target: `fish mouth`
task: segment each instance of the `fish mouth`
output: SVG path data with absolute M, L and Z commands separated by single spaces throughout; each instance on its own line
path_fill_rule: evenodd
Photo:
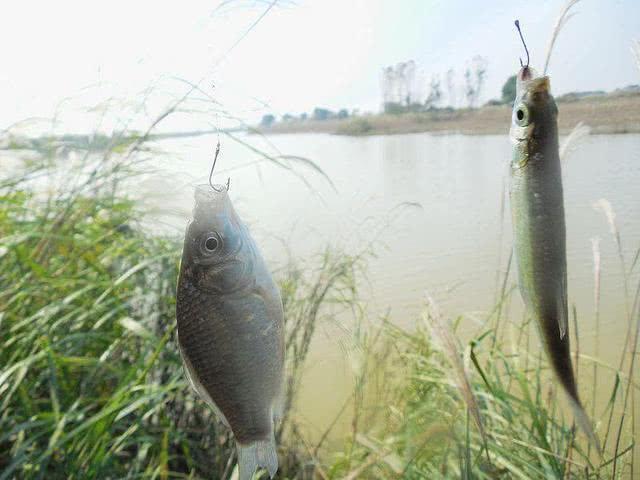
M 225 185 L 213 185 L 213 189 L 211 185 L 196 185 L 194 192 L 195 203 L 193 211 L 193 219 L 197 218 L 201 215 L 206 215 L 206 216 L 233 210 L 229 198 L 227 189 Z
M 516 90 L 516 98 L 521 98 L 528 94 L 531 96 L 544 93 L 547 94 L 550 92 L 550 80 L 548 75 L 539 76 L 538 74 L 533 68 L 529 67 L 522 67 L 517 75 Z
M 222 184 L 215 184 L 211 185 L 207 184 L 200 184 L 195 187 L 194 196 L 196 201 L 202 201 L 206 202 L 213 201 L 217 200 L 221 195 L 227 192 L 227 186 Z
M 527 65 L 528 66 L 523 66 L 519 72 L 517 78 L 521 81 L 528 81 L 534 78 L 536 74 L 534 70 Z

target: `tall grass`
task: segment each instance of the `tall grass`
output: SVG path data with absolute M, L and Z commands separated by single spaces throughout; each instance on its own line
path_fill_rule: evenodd
M 175 290 L 182 239 L 149 235 L 140 225 L 145 213 L 120 189 L 120 183 L 135 173 L 135 157 L 109 149 L 96 158 L 87 154 L 78 173 L 70 172 L 55 148 L 41 147 L 20 173 L 0 179 L 0 479 L 21 478 L 231 478 L 235 461 L 234 442 L 229 432 L 187 385 L 175 343 Z M 278 273 L 284 299 L 287 333 L 287 408 L 278 435 L 280 439 L 281 478 L 304 478 L 304 472 L 315 468 L 312 455 L 301 446 L 294 419 L 290 414 L 316 324 L 327 314 L 327 306 L 338 301 L 349 304 L 357 291 L 353 279 L 360 259 L 326 251 L 310 275 L 295 261 Z M 59 176 L 62 169 L 66 176 L 63 188 L 48 189 L 40 180 Z
M 386 412 L 387 422 L 369 431 L 367 435 L 374 440 L 360 444 L 354 452 L 351 464 L 367 465 L 365 478 L 379 479 L 390 478 L 422 479 L 455 478 L 475 479 L 516 478 L 524 479 L 571 478 L 633 478 L 635 437 L 631 422 L 622 422 L 630 414 L 632 395 L 640 386 L 633 378 L 633 365 L 624 370 L 604 365 L 596 358 L 581 356 L 575 366 L 585 368 L 590 362 L 614 381 L 610 391 L 603 392 L 604 383 L 580 385 L 585 398 L 604 396 L 609 400 L 594 412 L 598 435 L 604 435 L 609 417 L 613 418 L 616 441 L 608 444 L 603 457 L 590 450 L 587 442 L 576 429 L 569 409 L 564 407 L 562 391 L 554 382 L 541 352 L 529 340 L 530 322 L 512 322 L 498 317 L 500 309 L 496 308 L 481 330 L 470 339 L 462 350 L 449 341 L 441 348 L 443 334 L 433 330 L 434 322 L 444 328 L 438 313 L 429 308 L 424 323 L 415 331 L 406 331 L 388 322 L 384 328 L 384 338 L 395 347 L 395 370 L 406 372 L 402 379 L 390 384 L 389 388 L 398 389 L 393 403 L 381 406 Z M 468 337 L 468 323 L 461 316 L 453 322 L 457 337 Z M 371 455 L 380 450 L 395 459 L 393 465 L 378 460 L 370 464 Z M 508 302 L 511 294 L 506 291 L 501 301 Z M 496 327 L 510 330 L 506 337 Z
M 83 171 L 64 191 L 35 189 L 33 183 L 56 167 L 47 161 L 31 163 L 26 172 L 2 180 L 0 215 L 0 478 L 231 478 L 236 458 L 232 437 L 186 384 L 175 345 L 174 295 L 181 239 L 150 236 L 138 225 L 144 213 L 120 191 L 118 184 L 130 174 L 131 163 L 99 161 Z M 303 265 L 294 261 L 278 272 L 286 313 L 287 341 L 287 410 L 278 430 L 282 478 L 354 479 L 359 478 L 629 478 L 632 472 L 634 440 L 632 402 L 639 386 L 632 378 L 638 338 L 638 288 L 630 306 L 630 338 L 623 355 L 628 359 L 615 368 L 600 364 L 597 358 L 579 356 L 580 371 L 598 371 L 598 385 L 581 385 L 583 398 L 595 398 L 606 377 L 615 378 L 605 407 L 592 406 L 598 434 L 605 440 L 605 457 L 597 458 L 576 431 L 539 351 L 530 340 L 529 323 L 506 317 L 513 290 L 508 281 L 510 261 L 496 284 L 501 285 L 496 304 L 477 333 L 461 346 L 457 338 L 470 338 L 465 318 L 455 318 L 450 331 L 446 321 L 432 307 L 414 332 L 402 330 L 387 319 L 377 328 L 356 295 L 366 257 L 328 250 Z M 325 440 L 336 421 L 330 421 L 320 439 L 302 435 L 293 414 L 296 396 L 317 325 L 337 309 L 350 310 L 357 321 L 351 333 L 356 361 L 354 391 L 339 414 L 348 416 L 350 426 L 341 449 L 327 447 Z M 595 296 L 600 296 L 598 249 L 594 250 Z M 628 275 L 637 264 L 638 253 L 625 271 Z M 620 231 L 614 229 L 614 241 L 619 245 Z

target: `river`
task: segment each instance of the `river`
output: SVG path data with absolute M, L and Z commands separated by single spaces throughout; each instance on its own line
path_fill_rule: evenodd
M 309 257 L 331 243 L 354 253 L 369 245 L 377 255 L 369 260 L 367 282 L 363 282 L 361 296 L 371 318 L 387 315 L 394 322 L 408 329 L 416 324 L 424 307 L 425 292 L 433 297 L 448 317 L 463 314 L 479 326 L 495 302 L 497 287 L 496 272 L 505 270 L 511 247 L 511 230 L 508 197 L 503 197 L 511 148 L 507 135 L 481 136 L 415 134 L 386 136 L 348 137 L 319 134 L 296 134 L 269 137 L 243 136 L 239 139 L 274 153 L 274 146 L 285 154 L 305 157 L 316 163 L 332 180 L 335 190 L 319 175 L 299 162 L 296 172 L 303 175 L 308 185 L 289 171 L 272 164 L 234 140 L 224 137 L 214 179 L 221 184 L 231 177 L 231 196 L 272 266 L 281 265 L 288 257 L 282 239 L 294 257 Z M 613 208 L 622 244 L 622 251 L 628 270 L 640 245 L 640 135 L 595 135 L 583 139 L 563 164 L 567 235 L 569 301 L 578 311 L 581 352 L 593 355 L 596 344 L 592 239 L 600 238 L 602 282 L 599 357 L 605 362 L 616 366 L 625 340 L 627 324 L 623 275 L 618 251 L 605 214 L 593 205 L 605 198 Z M 154 167 L 161 172 L 140 186 L 141 191 L 152 191 L 151 204 L 162 209 L 162 228 L 182 233 L 193 203 L 190 185 L 206 182 L 216 140 L 214 136 L 160 142 L 166 154 Z M 313 350 L 298 404 L 298 418 L 312 431 L 321 432 L 342 405 L 350 390 L 350 366 L 334 324 L 329 322 L 321 328 Z M 521 301 L 516 294 L 511 314 L 515 322 L 521 320 Z M 637 285 L 640 264 L 630 276 L 631 290 Z

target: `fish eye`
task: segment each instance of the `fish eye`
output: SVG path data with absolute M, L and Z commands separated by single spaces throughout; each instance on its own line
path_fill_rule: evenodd
M 529 124 L 529 111 L 526 105 L 520 103 L 515 110 L 514 115 L 514 121 L 520 126 L 525 126 Z
M 217 249 L 218 245 L 218 240 L 214 237 L 210 237 L 206 239 L 205 244 L 205 248 L 209 251 L 214 251 Z
M 217 251 L 221 245 L 221 241 L 217 235 L 213 233 L 207 233 L 203 238 L 201 244 L 201 249 L 204 254 L 211 254 Z

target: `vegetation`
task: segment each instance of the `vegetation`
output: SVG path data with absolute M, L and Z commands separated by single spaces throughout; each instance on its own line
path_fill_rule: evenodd
M 633 362 L 626 358 L 624 370 L 604 365 L 596 359 L 577 356 L 576 368 L 593 370 L 614 379 L 605 407 L 593 415 L 606 452 L 600 458 L 586 442 L 583 432 L 576 431 L 562 393 L 552 380 L 546 363 L 535 345 L 535 334 L 528 322 L 511 323 L 502 316 L 513 290 L 508 288 L 503 294 L 494 310 L 478 332 L 464 345 L 459 342 L 461 326 L 467 324 L 461 316 L 450 325 L 432 304 L 416 331 L 405 331 L 388 323 L 382 337 L 393 346 L 395 366 L 387 368 L 397 372 L 407 366 L 406 379 L 391 402 L 385 398 L 378 416 L 387 420 L 377 432 L 360 433 L 354 437 L 347 466 L 353 469 L 355 463 L 367 471 L 363 478 L 379 479 L 394 478 L 418 479 L 459 478 L 472 479 L 561 479 L 632 478 L 638 467 L 634 463 L 634 409 L 626 399 L 638 394 L 639 384 L 633 380 Z M 582 386 L 584 399 L 596 398 L 594 393 L 608 385 L 594 383 Z M 579 342 L 575 338 L 574 347 L 579 350 Z
M 0 186 L 0 463 L 0 479 L 23 478 L 229 478 L 233 470 L 235 449 L 232 437 L 186 383 L 175 342 L 175 291 L 181 239 L 149 235 L 139 224 L 145 213 L 125 195 L 120 183 L 136 173 L 135 163 L 111 149 L 66 180 L 62 188 L 44 192 L 34 186 L 42 175 L 55 178 L 66 165 L 54 147 L 29 160 L 22 172 L 2 179 Z M 287 340 L 287 411 L 277 433 L 281 447 L 281 478 L 300 478 L 305 464 L 314 465 L 310 455 L 301 447 L 294 418 L 290 414 L 315 326 L 342 302 L 350 302 L 355 292 L 353 281 L 359 259 L 325 252 L 314 270 L 292 263 L 278 273 L 286 314 Z
M 448 96 L 446 100 L 441 86 L 440 74 L 433 74 L 428 82 L 418 72 L 416 62 L 411 60 L 383 68 L 382 73 L 383 107 L 384 113 L 395 114 L 424 111 L 443 107 L 454 108 L 459 106 L 455 72 L 452 68 L 446 72 L 447 92 Z M 483 56 L 474 56 L 463 72 L 462 92 L 465 99 L 467 108 L 475 107 L 483 90 L 488 61 Z
M 141 224 L 146 212 L 127 196 L 122 184 L 140 172 L 136 154 L 146 151 L 152 127 L 177 108 L 176 103 L 143 134 L 66 138 L 63 149 L 55 138 L 44 137 L 29 144 L 5 137 L 1 144 L 24 161 L 16 173 L 3 172 L 0 184 L 0 480 L 19 478 L 74 479 L 97 478 L 233 478 L 235 454 L 232 437 L 186 383 L 175 344 L 174 296 L 181 239 L 150 235 Z M 587 445 L 562 407 L 564 400 L 550 377 L 544 357 L 536 348 L 530 323 L 508 318 L 509 304 L 515 288 L 508 283 L 511 258 L 507 263 L 493 310 L 481 322 L 471 325 L 463 315 L 449 322 L 430 301 L 415 331 L 400 330 L 388 317 L 376 325 L 358 299 L 358 283 L 365 271 L 367 254 L 350 255 L 326 249 L 307 266 L 294 262 L 277 271 L 284 302 L 286 322 L 287 385 L 285 415 L 278 428 L 280 466 L 279 479 L 430 478 L 499 479 L 634 478 L 638 473 L 638 450 L 635 444 L 636 400 L 640 386 L 634 373 L 640 330 L 640 285 L 630 285 L 640 265 L 640 248 L 626 265 L 613 211 L 606 201 L 600 201 L 617 246 L 627 307 L 627 339 L 618 364 L 612 367 L 580 354 L 577 313 L 573 310 L 575 368 L 592 370 L 594 382 L 581 386 L 604 449 L 602 458 Z M 350 430 L 341 449 L 328 449 L 324 444 L 333 422 L 314 444 L 300 433 L 293 411 L 309 348 L 319 323 L 342 309 L 353 312 L 352 339 L 357 356 L 352 395 L 339 415 L 349 415 Z M 461 112 L 439 110 L 410 115 L 414 123 L 446 123 Z M 366 134 L 378 127 L 370 117 L 347 120 L 353 133 Z M 83 153 L 83 165 L 69 173 L 65 149 Z M 594 241 L 595 298 L 600 299 L 599 249 Z M 63 172 L 65 181 L 57 188 L 42 188 L 41 178 L 57 178 Z M 596 392 L 606 389 L 608 401 L 602 408 L 595 405 Z M 493 107 L 491 111 L 504 113 L 504 107 Z
M 481 108 L 467 109 L 435 108 L 427 110 L 418 105 L 416 112 L 408 112 L 403 106 L 390 106 L 390 113 L 351 116 L 345 120 L 333 119 L 322 121 L 308 120 L 304 122 L 296 121 L 275 124 L 268 129 L 261 130 L 267 133 L 326 133 L 351 135 L 400 134 L 422 132 L 452 132 L 468 134 L 506 134 L 509 130 L 511 110 L 501 101 L 495 101 Z M 632 89 L 624 92 L 612 92 L 605 95 L 556 99 L 561 113 L 558 118 L 560 131 L 562 135 L 570 133 L 577 123 L 582 122 L 590 126 L 592 133 L 600 134 L 623 133 L 640 133 L 640 94 Z M 355 127 L 361 122 L 371 126 L 364 131 Z
M 135 172 L 130 164 L 100 160 L 63 190 L 43 194 L 34 188 L 33 180 L 57 167 L 31 160 L 26 172 L 2 180 L 0 211 L 0 341 L 0 478 L 230 478 L 234 467 L 234 439 L 186 383 L 175 344 L 174 295 L 181 239 L 147 235 L 139 224 L 144 212 L 123 194 L 119 183 Z M 387 319 L 377 328 L 358 305 L 358 278 L 362 278 L 367 255 L 350 256 L 327 249 L 308 266 L 292 263 L 277 272 L 286 311 L 288 378 L 286 415 L 279 427 L 281 470 L 278 478 L 371 479 L 404 478 L 628 478 L 633 464 L 632 398 L 640 387 L 630 376 L 636 343 L 631 343 L 618 368 L 603 366 L 595 359 L 579 358 L 578 367 L 609 373 L 615 380 L 606 407 L 593 415 L 606 450 L 602 460 L 586 445 L 562 407 L 563 397 L 550 381 L 545 361 L 533 345 L 529 325 L 505 318 L 513 289 L 505 281 L 494 310 L 465 346 L 456 339 L 465 317 L 457 318 L 451 328 L 431 303 L 416 331 L 403 331 Z M 341 450 L 329 449 L 323 443 L 333 424 L 315 445 L 301 434 L 292 411 L 316 325 L 338 309 L 354 311 L 353 340 L 361 358 L 355 374 L 355 389 L 342 414 L 350 416 L 351 429 Z M 637 296 L 629 317 L 631 335 L 639 302 Z M 593 384 L 583 394 L 588 400 L 600 385 Z
M 267 114 L 262 117 L 260 125 L 264 127 L 270 127 L 276 120 L 274 115 L 270 114 Z
M 511 75 L 507 80 L 503 86 L 501 92 L 502 96 L 501 97 L 502 103 L 507 104 L 512 104 L 516 96 L 516 75 Z
M 325 108 L 315 107 L 312 113 L 312 117 L 314 120 L 323 121 L 328 119 L 334 117 L 334 113 L 330 110 Z

